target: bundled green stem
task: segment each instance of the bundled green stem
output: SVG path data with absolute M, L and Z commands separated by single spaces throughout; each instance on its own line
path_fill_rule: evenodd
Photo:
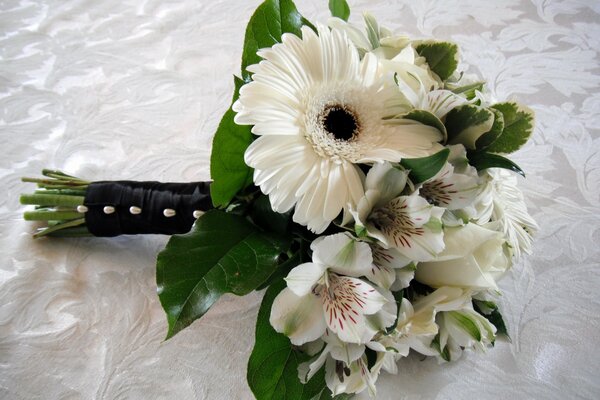
M 22 178 L 23 182 L 37 183 L 38 189 L 34 193 L 21 195 L 20 203 L 26 205 L 35 205 L 35 210 L 24 211 L 24 219 L 30 221 L 47 221 L 47 226 L 39 228 L 38 232 L 32 235 L 36 238 L 45 236 L 72 237 L 91 236 L 85 224 L 85 219 L 77 206 L 83 206 L 86 192 L 90 182 L 71 176 L 59 171 L 44 169 L 41 174 L 46 178 Z

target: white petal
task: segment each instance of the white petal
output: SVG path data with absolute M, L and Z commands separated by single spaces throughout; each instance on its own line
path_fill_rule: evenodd
M 331 346 L 331 355 L 334 359 L 338 360 L 343 361 L 348 364 L 360 358 L 364 354 L 365 346 L 361 344 L 347 343 L 340 342 L 340 346 Z
M 322 291 L 321 295 L 326 322 L 330 330 L 338 335 L 342 341 L 352 343 L 364 343 L 370 340 L 369 334 L 370 329 L 367 326 L 364 320 L 364 315 L 369 315 L 378 312 L 388 300 L 368 284 L 356 278 L 342 277 L 336 277 L 333 273 L 330 277 L 330 286 Z
M 329 356 L 331 346 L 327 344 L 318 357 L 308 362 L 302 364 L 298 367 L 300 380 L 303 384 L 307 382 L 322 368 L 326 361 Z
M 383 163 L 375 163 L 368 172 L 366 178 L 365 186 L 367 190 L 372 189 L 378 190 L 380 194 L 379 202 L 385 203 L 400 195 L 406 184 L 408 175 L 408 171 L 404 171 L 394 167 L 388 161 Z
M 326 268 L 321 264 L 309 263 L 305 263 L 297 266 L 290 271 L 285 280 L 289 289 L 295 294 L 300 297 L 308 294 L 316 283 L 322 278 Z
M 326 329 L 326 325 L 323 315 L 321 302 L 315 295 L 311 294 L 302 297 L 296 296 L 289 288 L 284 288 L 282 292 L 276 297 L 273 303 L 270 316 L 270 322 L 275 330 L 288 336 L 294 345 L 300 345 L 317 339 L 322 336 Z
M 372 262 L 371 250 L 368 244 L 357 241 L 345 233 L 339 233 L 337 234 L 328 236 L 311 246 L 313 250 L 313 260 L 318 263 L 324 265 L 331 270 L 341 274 L 358 277 L 364 275 L 370 270 Z
M 396 273 L 393 269 L 386 266 L 381 266 L 373 263 L 371 268 L 365 276 L 368 280 L 385 289 L 389 289 L 395 281 L 396 277 Z
M 497 285 L 493 277 L 486 272 L 482 271 L 476 259 L 472 255 L 467 257 L 439 262 L 424 262 L 419 264 L 415 276 L 416 280 L 433 287 L 449 286 L 464 287 L 469 287 L 483 289 L 498 289 Z

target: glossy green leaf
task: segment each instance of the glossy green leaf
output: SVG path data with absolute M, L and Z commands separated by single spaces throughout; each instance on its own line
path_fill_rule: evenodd
M 244 159 L 245 151 L 253 139 L 250 126 L 240 126 L 235 124 L 234 119 L 235 114 L 231 108 L 223 116 L 213 140 L 213 148 L 211 156 L 211 176 L 213 180 L 211 187 L 211 195 L 213 203 L 216 207 L 225 207 L 234 197 L 241 190 L 252 184 L 252 169 L 245 164 Z M 238 98 L 240 87 L 251 80 L 251 74 L 246 68 L 250 65 L 260 62 L 261 58 L 256 54 L 259 49 L 271 47 L 281 41 L 282 33 L 289 32 L 301 36 L 301 25 L 313 26 L 299 14 L 292 0 L 267 0 L 258 7 L 247 25 L 242 58 L 242 79 L 235 78 L 235 91 L 232 103 Z
M 403 118 L 413 120 L 429 126 L 433 127 L 437 129 L 442 133 L 443 137 L 442 142 L 446 142 L 447 138 L 447 131 L 445 126 L 439 118 L 430 112 L 423 110 L 414 110 L 403 116 Z
M 256 323 L 255 344 L 248 363 L 247 374 L 248 384 L 257 400 L 311 400 L 320 396 L 326 388 L 324 377 L 324 368 L 320 371 L 306 384 L 301 383 L 298 376 L 298 367 L 300 363 L 307 361 L 310 357 L 294 349 L 286 336 L 275 331 L 270 324 L 269 319 L 274 299 L 285 286 L 285 281 L 280 280 L 269 287 L 266 292 L 260 307 Z
M 261 290 L 266 288 L 275 282 L 282 279 L 286 277 L 292 269 L 302 263 L 301 251 L 298 251 L 285 261 L 279 264 L 276 269 L 266 281 L 256 289 Z
M 470 104 L 466 104 L 453 109 L 446 115 L 445 124 L 447 131 L 449 144 L 463 144 L 467 149 L 476 150 L 476 141 L 484 134 L 492 129 L 494 121 L 494 113 L 485 108 Z
M 350 15 L 350 8 L 345 0 L 329 0 L 329 9 L 332 16 L 337 17 L 347 22 Z
M 534 114 L 532 110 L 520 104 L 512 102 L 494 104 L 492 108 L 502 113 L 504 121 L 504 128 L 501 135 L 487 148 L 487 151 L 497 153 L 508 154 L 516 151 L 524 145 L 532 134 L 534 126 Z
M 458 65 L 458 47 L 456 44 L 447 42 L 425 42 L 415 47 L 418 54 L 424 57 L 432 71 L 436 73 L 442 80 L 448 79 L 455 71 Z
M 211 210 L 198 219 L 188 234 L 172 236 L 164 250 L 158 255 L 157 266 L 157 284 L 160 301 L 167 314 L 169 328 L 167 338 L 171 337 L 197 319 L 203 316 L 218 298 L 225 293 L 244 295 L 254 290 L 270 277 L 278 265 L 279 255 L 287 250 L 289 243 L 286 237 L 263 232 L 243 217 L 217 210 Z
M 255 224 L 268 231 L 280 234 L 288 234 L 290 225 L 292 223 L 291 216 L 291 211 L 284 213 L 280 213 L 273 211 L 268 196 L 260 194 L 251 206 L 250 214 Z
M 301 26 L 307 25 L 314 29 L 314 26 L 308 21 L 298 12 L 294 3 L 290 0 L 266 0 L 258 7 L 252 16 L 247 26 L 245 36 L 244 47 L 242 57 L 242 78 L 248 83 L 251 79 L 251 74 L 247 69 L 248 66 L 258 63 L 262 60 L 257 54 L 258 49 L 269 48 L 275 44 L 281 42 L 282 34 L 288 32 L 301 37 Z
M 413 183 L 417 184 L 425 181 L 436 175 L 443 167 L 447 160 L 450 153 L 450 149 L 444 149 L 428 157 L 409 159 L 402 159 L 400 163 L 406 169 L 410 170 L 409 177 Z
M 216 207 L 225 207 L 239 191 L 252 184 L 253 170 L 244 162 L 244 152 L 253 140 L 250 126 L 237 125 L 234 121 L 235 112 L 230 108 L 223 116 L 213 139 L 210 166 L 211 176 L 213 180 L 210 187 L 212 203 Z M 239 91 L 244 82 L 239 78 L 235 77 L 235 89 L 232 104 L 236 101 L 239 95 Z
M 496 154 L 484 152 L 467 152 L 467 156 L 469 160 L 469 163 L 473 166 L 479 171 L 489 168 L 502 168 L 506 169 L 511 170 L 525 177 L 523 170 L 516 164 L 512 161 L 502 156 Z

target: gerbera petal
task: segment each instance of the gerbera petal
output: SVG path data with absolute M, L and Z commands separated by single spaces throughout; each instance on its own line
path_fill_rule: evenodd
M 317 25 L 318 34 L 306 26 L 302 27 L 302 38 L 288 33 L 283 35 L 282 42 L 257 52 L 264 59 L 259 63 L 248 67 L 254 80 L 241 87 L 239 99 L 234 103 L 235 123 L 253 125 L 252 132 L 259 137 L 247 148 L 244 160 L 254 171 L 255 183 L 270 199 L 273 209 L 278 212 L 286 212 L 295 205 L 293 220 L 317 233 L 323 232 L 343 210 L 345 223 L 364 194 L 364 174 L 356 164 L 364 162 L 399 161 L 402 157 L 427 155 L 435 149 L 441 135 L 432 128 L 409 120 L 389 122 L 388 117 L 396 115 L 407 106 L 389 72 L 373 54 L 366 55 L 361 61 L 358 51 L 344 31 Z M 349 124 L 337 122 L 340 118 Z
M 321 310 L 322 306 L 320 299 L 311 293 L 302 297 L 297 296 L 289 288 L 284 288 L 275 299 L 271 309 L 270 322 L 275 330 L 288 336 L 294 345 L 300 345 L 317 339 L 322 336 L 326 328 L 326 324 Z
M 326 196 L 322 213 L 324 220 L 334 220 L 340 212 L 340 208 L 336 199 L 347 199 L 348 195 L 348 185 L 343 180 L 342 173 L 343 173 L 341 165 L 333 164 L 331 167 L 327 181 Z

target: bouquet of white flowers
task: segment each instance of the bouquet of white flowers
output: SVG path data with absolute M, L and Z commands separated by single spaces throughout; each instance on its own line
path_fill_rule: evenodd
M 158 293 L 169 323 L 167 339 L 205 314 L 224 292 L 239 295 L 267 288 L 257 319 L 256 343 L 248 364 L 248 383 L 257 399 L 321 399 L 368 390 L 373 395 L 380 370 L 397 373 L 397 362 L 412 351 L 444 361 L 455 361 L 465 349 L 484 350 L 508 332 L 494 300 L 499 293 L 497 282 L 523 253 L 528 253 L 537 226 L 528 213 L 516 180 L 522 169 L 504 156 L 521 148 L 533 131 L 533 113 L 515 102 L 493 102 L 486 93 L 484 83 L 458 73 L 458 47 L 453 43 L 396 36 L 366 13 L 363 27 L 348 23 L 349 9 L 344 0 L 328 2 L 333 16 L 324 24 L 312 24 L 299 14 L 291 0 L 266 0 L 256 11 L 247 26 L 240 77 L 236 77 L 233 104 L 220 123 L 214 139 L 211 160 L 212 182 L 176 184 L 120 181 L 89 182 L 55 171 L 44 171 L 46 179 L 25 179 L 41 186 L 35 194 L 22 196 L 22 202 L 39 206 L 25 214 L 26 219 L 50 221 L 37 235 L 76 235 L 114 236 L 118 234 L 155 233 L 174 234 L 157 260 Z

